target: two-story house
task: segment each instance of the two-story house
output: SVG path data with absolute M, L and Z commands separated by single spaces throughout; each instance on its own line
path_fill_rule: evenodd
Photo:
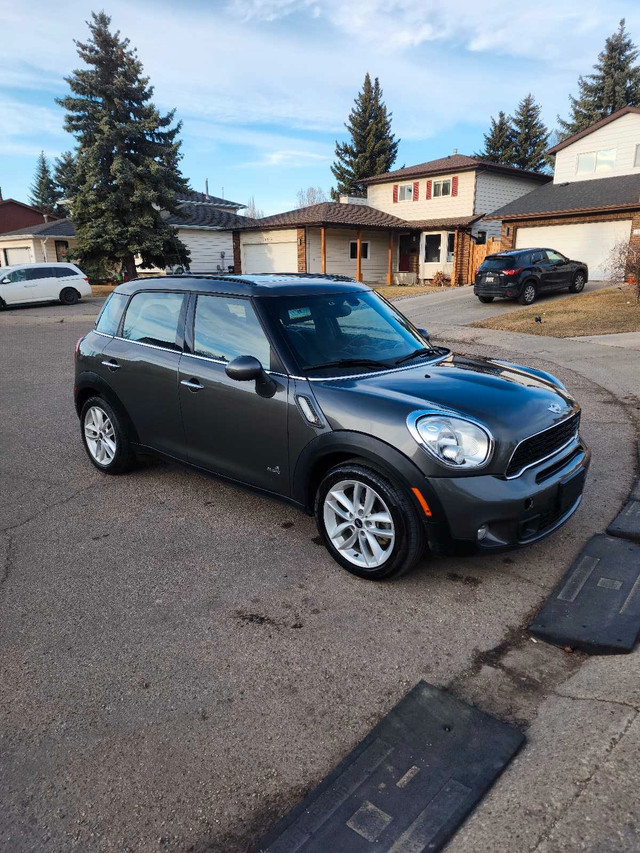
M 245 272 L 298 272 L 342 274 L 367 282 L 407 283 L 432 279 L 438 270 L 450 276 L 454 284 L 465 284 L 471 280 L 470 253 L 472 244 L 500 234 L 500 223 L 480 223 L 483 216 L 500 205 L 524 195 L 551 180 L 550 176 L 492 163 L 455 153 L 446 157 L 376 176 L 367 180 L 367 197 L 362 199 L 345 197 L 339 202 L 329 202 L 279 214 L 256 221 L 236 237 L 235 270 Z
M 487 217 L 488 222 L 502 221 L 501 249 L 538 247 L 550 248 L 588 264 L 590 278 L 594 280 L 605 278 L 612 248 L 622 242 L 635 241 L 640 244 L 640 107 L 625 107 L 556 145 L 548 152 L 555 155 L 554 177 L 552 182 L 511 203 L 496 210 Z

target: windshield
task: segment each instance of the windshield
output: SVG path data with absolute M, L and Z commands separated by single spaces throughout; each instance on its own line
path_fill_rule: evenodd
M 418 358 L 436 353 L 403 316 L 372 291 L 282 297 L 264 300 L 264 304 L 293 352 L 300 367 L 305 373 L 318 372 L 328 375 L 378 370 L 394 366 L 400 361 L 409 362 L 412 357 Z

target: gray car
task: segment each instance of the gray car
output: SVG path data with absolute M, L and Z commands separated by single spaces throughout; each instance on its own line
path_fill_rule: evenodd
M 462 545 L 487 552 L 532 543 L 560 528 L 579 507 L 590 455 L 579 435 L 580 409 L 563 384 L 547 373 L 493 359 L 471 359 L 432 344 L 427 333 L 414 327 L 397 309 L 365 285 L 329 276 L 263 275 L 222 277 L 196 275 L 137 280 L 119 286 L 105 303 L 94 328 L 76 346 L 75 404 L 88 457 L 99 470 L 114 475 L 131 467 L 136 451 L 152 451 L 289 501 L 315 517 L 322 538 L 336 562 L 352 573 L 369 579 L 393 578 L 413 565 L 426 550 L 443 554 Z

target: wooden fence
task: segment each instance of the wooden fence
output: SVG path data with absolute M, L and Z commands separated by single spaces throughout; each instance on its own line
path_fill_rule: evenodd
M 501 242 L 499 238 L 489 238 L 485 244 L 478 245 L 472 242 L 469 255 L 469 262 L 468 281 L 473 283 L 475 276 L 475 271 L 487 255 L 500 251 Z

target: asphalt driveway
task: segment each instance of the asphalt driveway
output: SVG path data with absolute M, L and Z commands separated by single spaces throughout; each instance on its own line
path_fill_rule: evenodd
M 607 524 L 628 491 L 632 475 L 633 429 L 625 408 L 599 385 L 536 357 L 528 363 L 557 373 L 583 404 L 583 434 L 594 454 L 583 506 L 569 524 L 553 538 L 523 551 L 493 557 L 429 558 L 401 581 L 382 585 L 359 580 L 338 568 L 320 545 L 313 521 L 287 506 L 164 462 L 145 459 L 129 476 L 105 477 L 86 461 L 72 404 L 73 346 L 91 323 L 100 299 L 69 308 L 52 306 L 9 310 L 0 315 L 1 400 L 0 405 L 0 507 L 2 582 L 0 589 L 0 849 L 10 851 L 226 851 L 249 851 L 267 826 L 325 774 L 420 677 L 464 695 L 464 684 L 498 648 L 505 650 L 589 536 Z M 422 297 L 443 324 L 480 304 L 466 291 Z M 466 351 L 510 359 L 510 351 L 471 343 Z M 506 706 L 504 717 L 526 726 L 526 715 Z M 504 306 L 481 306 L 485 315 Z

